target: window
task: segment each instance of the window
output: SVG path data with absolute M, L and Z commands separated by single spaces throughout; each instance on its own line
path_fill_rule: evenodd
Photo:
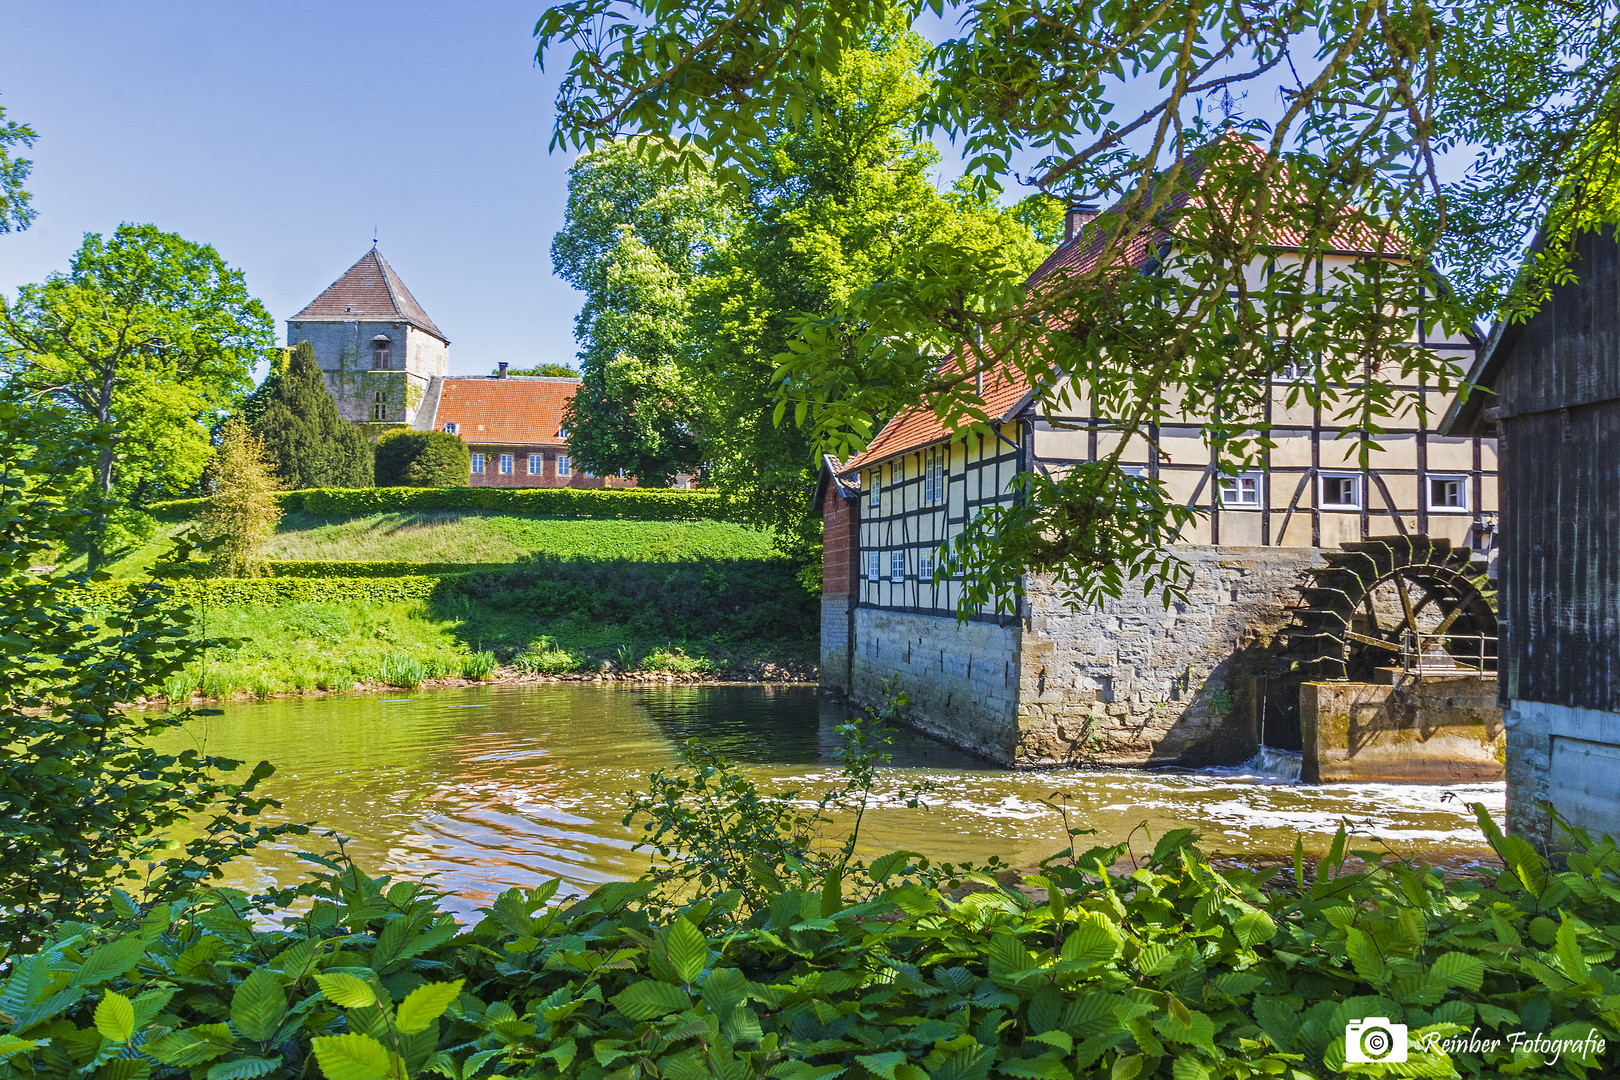
M 373 420 L 387 420 L 387 406 L 385 402 L 385 393 L 382 391 L 374 391 L 373 400 L 372 416 Z
M 1250 472 L 1231 477 L 1223 476 L 1219 478 L 1217 485 L 1219 500 L 1223 507 L 1243 507 L 1256 508 L 1260 506 L 1262 485 L 1261 475 L 1257 472 Z
M 454 422 L 449 422 L 444 425 L 443 430 L 446 433 L 453 434 L 453 435 L 458 433 L 458 425 Z
M 559 455 L 556 460 L 556 471 L 558 477 L 569 477 L 571 474 L 571 461 L 569 456 L 565 455 Z
M 388 370 L 391 365 L 391 343 L 389 339 L 380 335 L 372 340 L 373 366 L 374 370 Z
M 1468 511 L 1468 493 L 1467 476 L 1430 476 L 1428 480 L 1428 497 L 1430 509 L 1444 511 Z
M 944 501 L 944 469 L 945 456 L 943 451 L 933 451 L 925 456 L 923 477 L 924 487 L 923 498 L 924 504 L 936 504 Z
M 527 469 L 528 475 L 535 476 L 543 474 L 543 455 L 539 454 L 530 454 L 528 457 Z
M 890 477 L 891 483 L 897 483 L 902 482 L 906 479 L 905 464 L 905 458 L 902 457 L 893 462 L 890 467 L 891 476 Z
M 935 571 L 935 561 L 934 556 L 930 551 L 919 554 L 918 575 L 920 581 L 931 581 Z
M 1321 503 L 1322 507 L 1355 508 L 1361 507 L 1361 477 L 1356 475 L 1325 475 L 1320 478 Z
M 874 467 L 871 471 L 871 484 L 869 498 L 869 506 L 874 509 L 880 508 L 881 498 L 881 467 Z
M 627 475 L 626 471 L 623 467 L 618 470 L 618 478 L 625 479 Z
M 475 475 L 480 475 L 484 473 L 485 454 L 480 453 L 472 453 L 470 457 L 471 465 L 471 473 Z
M 879 553 L 874 551 L 868 554 L 867 565 L 867 579 L 871 582 L 879 581 L 880 561 Z
M 901 551 L 893 551 L 890 556 L 890 581 L 895 582 L 902 582 L 905 577 L 905 554 Z
M 501 454 L 499 457 L 499 472 L 503 475 L 509 475 L 513 474 L 514 468 L 514 456 L 511 454 Z

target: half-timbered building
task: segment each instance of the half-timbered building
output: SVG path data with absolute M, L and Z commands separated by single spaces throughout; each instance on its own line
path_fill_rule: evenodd
M 1055 471 L 1108 457 L 1122 438 L 1108 417 L 1093 415 L 1085 384 L 1032 386 L 1010 365 L 983 376 L 980 403 L 990 422 L 969 433 L 946 430 L 927 406 L 903 411 L 849 462 L 826 459 L 816 497 L 826 528 L 821 677 L 824 687 L 870 702 L 887 676 L 898 674 L 918 726 L 998 761 L 1035 765 L 1071 763 L 1186 763 L 1244 759 L 1260 741 L 1285 746 L 1297 738 L 1297 685 L 1278 670 L 1279 645 L 1314 574 L 1342 546 L 1384 536 L 1400 538 L 1403 552 L 1455 563 L 1463 547 L 1487 555 L 1494 545 L 1497 503 L 1495 442 L 1484 434 L 1444 435 L 1434 428 L 1452 399 L 1438 386 L 1415 384 L 1401 388 L 1423 406 L 1387 427 L 1365 468 L 1341 426 L 1287 392 L 1298 371 L 1278 372 L 1263 412 L 1273 444 L 1251 472 L 1224 475 L 1198 416 L 1169 411 L 1121 453 L 1123 469 L 1159 480 L 1172 498 L 1199 512 L 1180 537 L 1178 553 L 1194 570 L 1188 597 L 1165 608 L 1157 596 L 1128 596 L 1099 610 L 1072 611 L 1044 578 L 1026 575 L 1016 614 L 982 610 L 958 619 L 959 579 L 936 573 L 944 544 L 983 506 L 1011 501 L 1014 477 L 1026 469 Z M 1094 260 L 1100 240 L 1083 227 L 1090 214 L 1072 210 L 1068 237 L 1030 281 Z M 1464 369 L 1475 357 L 1477 339 L 1419 328 L 1415 345 L 1449 355 Z M 1393 642 L 1369 590 L 1364 612 L 1348 613 L 1344 639 Z M 1348 242 L 1317 262 L 1319 282 L 1366 256 Z M 1286 236 L 1250 269 L 1256 282 L 1291 254 Z M 1131 269 L 1140 273 L 1152 254 L 1142 246 Z

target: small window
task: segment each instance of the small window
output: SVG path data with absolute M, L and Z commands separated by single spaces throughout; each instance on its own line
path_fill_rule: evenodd
M 528 457 L 527 469 L 528 475 L 535 476 L 543 474 L 543 456 L 540 454 L 530 454 Z
M 905 577 L 905 556 L 903 551 L 893 551 L 890 558 L 890 566 L 891 582 L 902 582 Z
M 1218 484 L 1219 501 L 1223 507 L 1241 507 L 1258 508 L 1261 503 L 1262 477 L 1258 472 L 1250 472 L 1231 477 L 1219 477 Z
M 931 581 L 935 572 L 935 560 L 932 552 L 924 552 L 919 555 L 918 570 L 919 581 Z
M 944 451 L 933 451 L 925 456 L 923 481 L 924 485 L 923 502 L 929 505 L 936 504 L 944 501 L 944 466 L 945 458 Z
M 571 474 L 571 461 L 569 456 L 565 455 L 559 455 L 556 460 L 556 469 L 558 477 L 569 477 Z
M 470 456 L 471 468 L 471 473 L 475 475 L 480 475 L 484 473 L 485 457 L 484 453 L 472 453 Z
M 456 422 L 449 422 L 444 425 L 443 430 L 445 432 L 453 435 L 458 433 L 458 426 Z
M 569 438 L 569 434 L 566 428 L 558 428 L 557 437 L 565 441 Z
M 867 566 L 867 577 L 868 581 L 875 582 L 879 580 L 880 564 L 880 556 L 876 551 L 868 553 Z
M 874 509 L 880 508 L 881 498 L 881 469 L 876 467 L 871 470 L 871 484 L 869 496 L 869 506 Z
M 1467 476 L 1430 476 L 1428 480 L 1428 497 L 1430 509 L 1440 511 L 1465 511 L 1469 510 Z
M 1356 475 L 1325 475 L 1320 478 L 1321 504 L 1324 508 L 1357 508 L 1361 506 L 1361 478 Z
M 499 457 L 499 470 L 500 474 L 507 475 L 513 474 L 514 468 L 514 456 L 511 454 L 501 454 Z
M 384 404 L 373 404 L 373 420 L 382 421 L 387 419 L 387 406 Z
M 378 370 L 388 370 L 391 366 L 391 342 L 385 337 L 380 336 L 372 340 L 373 362 L 373 369 Z
M 905 458 L 902 457 L 893 462 L 890 467 L 891 474 L 890 479 L 892 484 L 902 482 L 906 479 L 905 462 Z
M 618 469 L 618 478 L 623 479 L 627 478 L 627 471 L 623 468 Z

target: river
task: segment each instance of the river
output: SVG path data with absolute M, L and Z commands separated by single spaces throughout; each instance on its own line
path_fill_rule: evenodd
M 488 900 L 504 888 L 559 877 L 574 892 L 638 873 L 646 864 L 621 820 L 627 792 L 642 789 L 648 772 L 673 767 L 685 739 L 698 738 L 744 766 L 763 786 L 817 793 L 835 776 L 836 725 L 849 714 L 808 687 L 547 684 L 282 700 L 229 706 L 167 739 L 249 762 L 268 759 L 278 767 L 267 786 L 285 805 L 273 820 L 311 820 L 348 838 L 348 850 L 369 872 L 414 877 L 429 873 L 465 907 Z M 917 734 L 896 731 L 892 766 L 880 773 L 880 802 L 862 828 L 867 854 L 907 848 L 937 859 L 981 861 L 994 854 L 1015 865 L 1031 865 L 1065 845 L 1066 823 L 1096 830 L 1100 842 L 1130 837 L 1138 850 L 1169 828 L 1190 827 L 1204 835 L 1206 851 L 1252 854 L 1289 853 L 1297 833 L 1319 854 L 1342 818 L 1351 822 L 1362 848 L 1388 847 L 1426 857 L 1468 857 L 1486 852 L 1467 803 L 1482 801 L 1500 818 L 1505 790 L 1499 782 L 1451 788 L 1372 784 L 1307 787 L 1245 769 L 1021 772 L 998 768 Z M 236 882 L 293 881 L 301 866 L 290 849 L 261 852 Z M 897 795 L 923 777 L 935 785 L 924 809 L 907 808 Z M 325 851 L 331 842 L 310 836 L 305 847 Z

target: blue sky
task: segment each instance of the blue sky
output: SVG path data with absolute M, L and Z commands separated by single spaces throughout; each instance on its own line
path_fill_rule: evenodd
M 276 317 L 277 329 L 368 249 L 376 226 L 381 249 L 451 341 L 451 367 L 456 374 L 487 371 L 497 362 L 571 361 L 578 294 L 551 274 L 548 244 L 561 222 L 570 155 L 547 154 L 555 79 L 534 66 L 531 28 L 543 3 L 287 2 L 272 4 L 0 0 L 0 105 L 39 132 L 30 187 L 40 216 L 30 231 L 0 237 L 0 288 L 7 292 L 65 266 L 85 231 L 109 231 L 123 221 L 146 222 L 216 246 Z

